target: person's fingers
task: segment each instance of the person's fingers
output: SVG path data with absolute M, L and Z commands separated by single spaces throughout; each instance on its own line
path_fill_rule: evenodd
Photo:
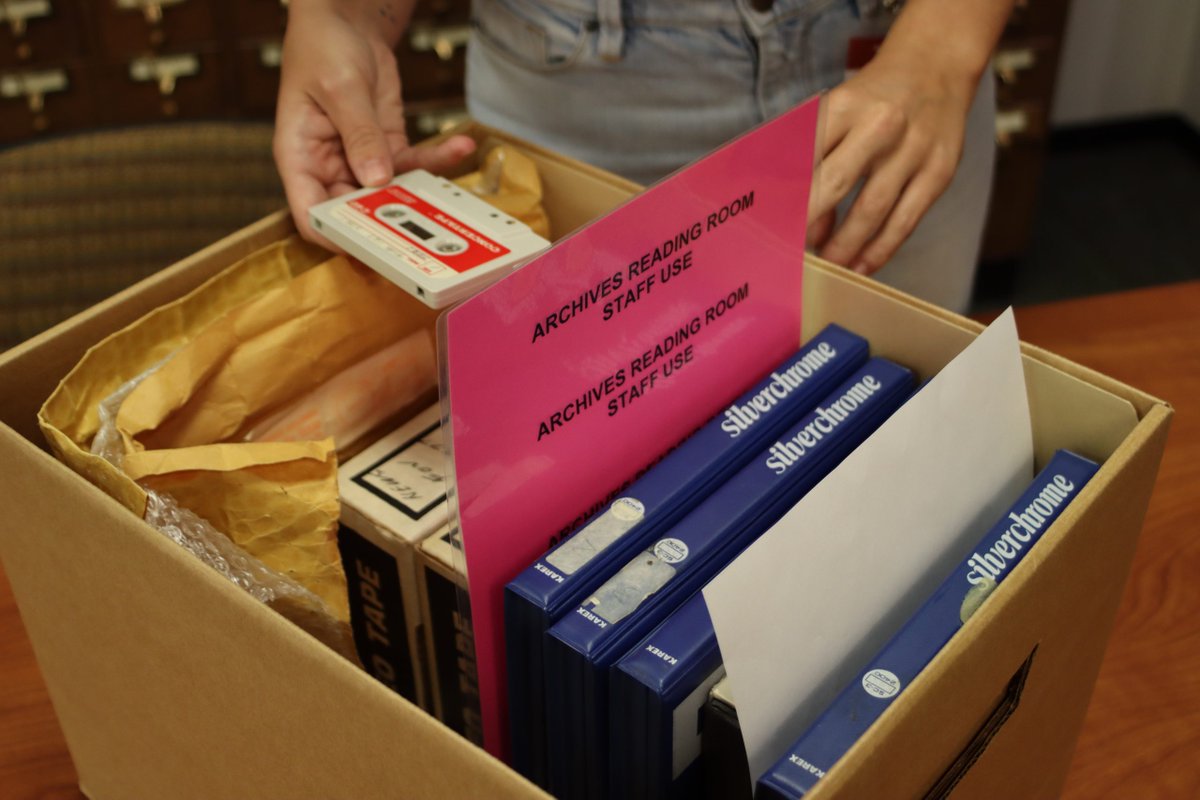
M 315 205 L 329 198 L 324 185 L 312 175 L 299 172 L 292 172 L 282 178 L 287 202 L 297 229 L 305 239 L 322 244 L 323 240 L 311 227 L 308 216 L 308 210 Z
M 904 190 L 884 225 L 877 235 L 863 248 L 861 253 L 851 259 L 850 267 L 862 274 L 871 274 L 886 264 L 912 233 L 921 219 L 945 189 L 953 172 L 952 167 L 948 170 L 934 165 L 930 165 L 914 177 Z
M 822 160 L 826 157 L 845 141 L 851 130 L 851 114 L 844 114 L 828 121 L 817 146 Z
M 405 116 L 398 69 L 389 51 L 386 61 L 379 68 L 381 76 L 375 88 L 375 106 L 377 117 L 385 135 L 393 165 L 397 155 L 409 146 L 407 134 L 407 122 Z
M 821 257 L 841 265 L 848 265 L 849 259 L 860 252 L 864 243 L 878 231 L 895 204 L 904 184 L 892 178 L 876 174 L 869 178 L 840 224 L 820 251 Z
M 329 186 L 329 198 L 342 196 L 356 190 L 360 187 L 348 181 L 338 181 Z
M 304 238 L 332 249 L 336 249 L 310 226 L 308 211 L 311 207 L 355 187 L 334 130 L 326 119 L 304 102 L 297 104 L 281 99 L 273 145 L 275 157 L 288 205 L 297 228 Z
M 821 124 L 819 128 L 820 140 L 817 147 L 822 158 L 836 148 L 843 140 L 851 128 L 854 116 L 852 99 L 847 96 L 845 87 L 838 86 L 822 97 L 820 106 Z
M 816 177 L 817 187 L 813 194 L 809 212 L 810 221 L 823 215 L 838 205 L 868 171 L 875 161 L 891 152 L 903 138 L 907 123 L 903 114 L 882 106 L 877 109 L 863 114 L 852 126 L 840 143 L 823 159 Z
M 280 98 L 277 109 L 276 125 L 272 143 L 273 153 L 289 207 L 296 227 L 304 238 L 314 242 L 315 234 L 308 222 L 308 208 L 328 197 L 325 186 L 311 171 L 311 161 L 307 155 L 308 151 L 304 144 L 302 132 L 305 124 L 303 104 L 295 102 L 286 95 Z
M 836 210 L 830 210 L 813 221 L 808 227 L 806 247 L 815 253 L 823 247 L 833 230 L 836 220 Z
M 880 231 L 896 204 L 907 183 L 920 168 L 921 155 L 912 148 L 901 148 L 870 174 L 844 218 L 825 244 L 820 253 L 822 257 L 839 264 L 850 265 L 853 258 L 860 253 L 866 243 Z
M 456 165 L 476 150 L 476 143 L 472 138 L 462 135 L 456 135 L 436 145 L 419 145 L 406 148 L 397 153 L 394 164 L 397 171 L 402 172 L 414 169 L 423 169 L 436 174 Z
M 349 71 L 344 75 L 336 76 L 323 83 L 318 105 L 326 112 L 339 134 L 348 164 L 358 182 L 364 186 L 376 186 L 384 184 L 393 176 L 392 155 L 376 112 L 368 85 L 357 73 Z

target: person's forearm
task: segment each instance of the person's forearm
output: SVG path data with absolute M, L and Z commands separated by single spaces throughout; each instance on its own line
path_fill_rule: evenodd
M 908 60 L 915 59 L 933 68 L 939 68 L 944 75 L 962 77 L 964 89 L 972 93 L 985 70 L 1014 5 L 1014 0 L 907 0 L 878 53 L 885 61 L 898 57 Z
M 297 7 L 322 6 L 328 11 L 338 14 L 360 30 L 378 35 L 393 48 L 398 44 L 409 23 L 416 0 L 291 0 L 291 13 L 296 13 Z

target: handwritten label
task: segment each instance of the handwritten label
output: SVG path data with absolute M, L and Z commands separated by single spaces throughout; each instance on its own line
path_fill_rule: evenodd
M 426 432 L 417 440 L 405 445 L 353 478 L 355 483 L 367 489 L 414 520 L 419 519 L 446 499 L 445 459 L 444 450 L 439 427 L 435 426 Z

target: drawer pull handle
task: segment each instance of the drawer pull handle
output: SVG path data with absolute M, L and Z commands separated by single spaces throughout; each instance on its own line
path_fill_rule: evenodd
M 45 17 L 51 14 L 51 5 L 50 0 L 0 0 L 0 21 L 7 21 L 15 39 L 24 37 L 27 31 L 27 24 L 30 19 Z
M 280 67 L 282 58 L 282 46 L 280 42 L 271 42 L 262 45 L 259 49 L 259 61 L 262 66 L 269 69 L 277 69 Z
M 162 22 L 164 8 L 181 4 L 185 0 L 115 0 L 116 5 L 119 9 L 128 11 L 140 10 L 143 14 L 147 23 L 151 25 L 158 25 Z
M 993 70 L 1003 83 L 1011 85 L 1017 82 L 1020 72 L 1029 70 L 1036 66 L 1037 60 L 1036 52 L 1031 48 L 1018 48 L 998 51 L 993 59 Z
M 156 82 L 161 94 L 165 96 L 173 95 L 179 78 L 197 75 L 200 67 L 198 56 L 190 54 L 157 57 L 142 57 L 130 62 L 129 75 L 136 82 Z
M 443 62 L 452 60 L 457 49 L 465 47 L 470 35 L 470 27 L 465 25 L 437 26 L 426 24 L 418 24 L 413 26 L 409 40 L 411 48 L 416 52 L 434 52 Z
M 1017 136 L 1028 131 L 1030 126 L 1030 119 L 1024 110 L 1001 111 L 997 112 L 995 120 L 996 141 L 1002 147 L 1010 147 Z
M 30 111 L 35 114 L 40 114 L 44 109 L 44 101 L 47 94 L 65 91 L 70 86 L 65 70 L 47 70 L 34 72 L 10 73 L 0 75 L 0 95 L 6 99 L 25 98 Z
M 433 111 L 422 113 L 415 116 L 414 121 L 414 127 L 423 137 L 443 132 L 466 120 L 468 116 L 465 109 L 452 109 L 454 110 Z

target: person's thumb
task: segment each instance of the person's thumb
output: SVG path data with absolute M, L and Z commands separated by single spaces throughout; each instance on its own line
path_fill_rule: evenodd
M 384 132 L 380 124 L 366 83 L 360 80 L 343 81 L 334 91 L 328 92 L 323 105 L 341 139 L 349 167 L 359 183 L 364 186 L 376 186 L 384 184 L 393 177 L 393 158 Z

